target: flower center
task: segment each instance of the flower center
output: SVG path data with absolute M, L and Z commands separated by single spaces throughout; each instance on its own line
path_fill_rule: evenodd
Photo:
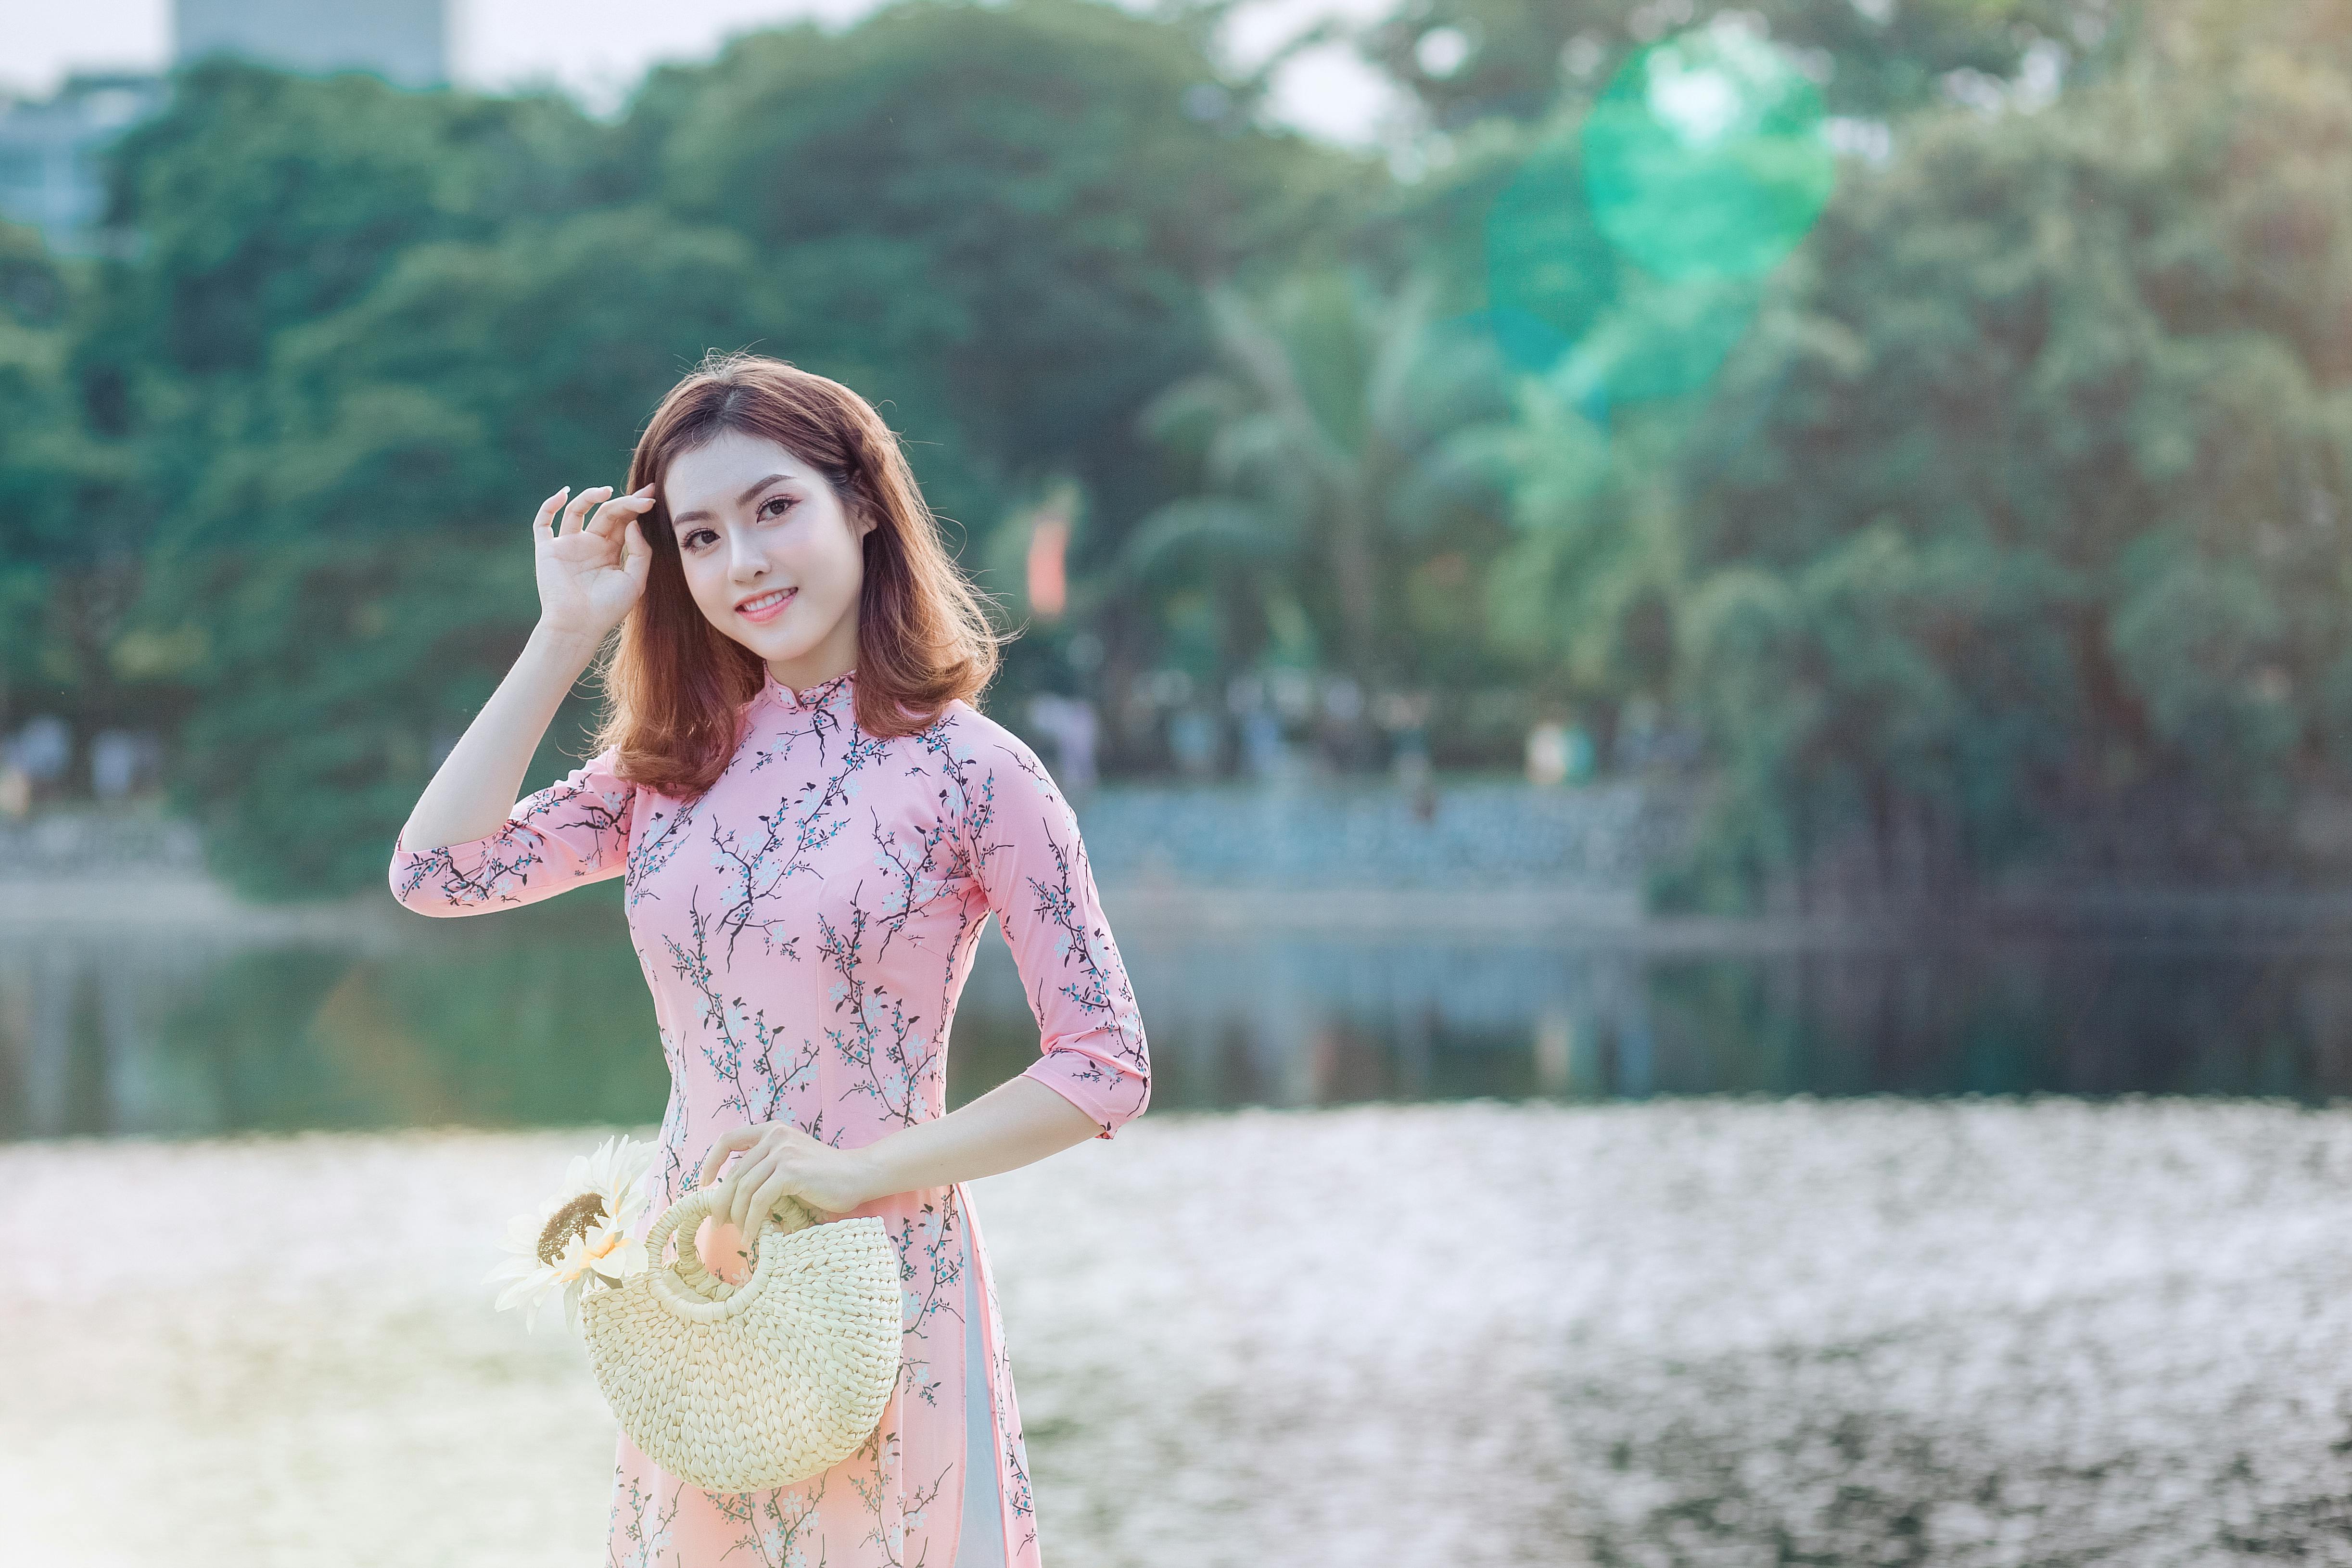
M 584 1193 L 557 1210 L 547 1222 L 537 1246 L 537 1256 L 543 1264 L 554 1267 L 572 1240 L 583 1236 L 605 1215 L 604 1200 L 597 1193 Z

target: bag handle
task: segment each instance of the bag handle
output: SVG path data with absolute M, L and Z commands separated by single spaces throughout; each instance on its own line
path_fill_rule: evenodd
M 680 1197 L 655 1220 L 646 1237 L 648 1264 L 655 1270 L 672 1266 L 685 1285 L 706 1301 L 726 1301 L 739 1288 L 704 1268 L 693 1238 L 701 1220 L 713 1211 L 719 1190 L 719 1184 L 698 1188 Z M 810 1207 L 795 1195 L 781 1199 L 759 1230 L 773 1229 L 788 1235 L 821 1223 Z M 661 1261 L 664 1249 L 673 1238 L 678 1243 L 676 1265 L 667 1267 Z

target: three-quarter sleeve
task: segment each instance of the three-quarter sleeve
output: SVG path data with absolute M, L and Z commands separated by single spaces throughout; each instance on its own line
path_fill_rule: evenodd
M 450 845 L 414 848 L 405 843 L 405 830 L 396 838 L 390 868 L 391 890 L 404 907 L 428 916 L 460 916 L 537 901 L 575 887 L 621 874 L 626 866 L 628 825 L 635 786 L 612 773 L 617 749 L 609 749 L 562 779 L 516 803 L 505 823 L 484 837 Z
M 992 725 L 995 734 L 978 747 L 977 779 L 968 779 L 963 816 L 973 872 L 1003 931 L 1041 1032 L 1040 1058 L 1024 1072 L 1069 1099 L 1097 1123 L 1105 1139 L 1145 1110 L 1150 1095 L 1150 1063 L 1145 1034 L 1128 975 L 1106 920 L 1074 815 L 1034 753 L 1008 731 Z

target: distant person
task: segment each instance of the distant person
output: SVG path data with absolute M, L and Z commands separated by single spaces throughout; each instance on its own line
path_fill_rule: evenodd
M 1566 783 L 1570 774 L 1570 745 L 1567 726 L 1558 721 L 1547 719 L 1531 727 L 1526 740 L 1526 773 L 1528 782 L 1539 787 L 1556 787 Z
M 1097 758 L 1099 727 L 1094 704 L 1083 699 L 1043 692 L 1031 699 L 1030 718 L 1032 728 L 1053 740 L 1057 764 L 1057 774 L 1066 793 L 1084 796 L 1097 783 Z
M 789 1194 L 831 1215 L 882 1216 L 900 1254 L 906 1308 L 899 1380 L 870 1443 L 830 1471 L 792 1488 L 716 1497 L 661 1471 L 622 1437 L 608 1521 L 611 1560 L 637 1561 L 656 1538 L 662 1568 L 739 1568 L 746 1539 L 789 1540 L 791 1560 L 835 1567 L 1035 1568 L 1040 1560 L 1022 1434 L 992 1279 L 965 1184 L 1115 1131 L 1147 1108 L 1150 1072 L 1143 1027 L 1065 799 L 1030 747 L 971 705 L 995 670 L 999 650 L 976 595 L 954 565 L 893 433 L 851 389 L 774 359 L 740 355 L 709 361 L 666 396 L 636 446 L 625 496 L 604 487 L 549 498 L 531 524 L 541 616 L 514 667 L 435 773 L 395 843 L 389 877 L 401 903 L 427 915 L 467 915 L 531 903 L 590 882 L 620 878 L 671 1074 L 655 1212 L 725 1173 L 726 1201 L 697 1244 L 710 1267 L 737 1279 L 758 1220 Z M 971 1104 L 945 1110 L 948 1025 L 988 914 L 994 912 L 1043 1024 L 1038 1061 Z M 615 628 L 597 755 L 556 784 L 514 798 L 555 710 Z

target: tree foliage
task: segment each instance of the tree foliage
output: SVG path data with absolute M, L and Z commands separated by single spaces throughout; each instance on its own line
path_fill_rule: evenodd
M 523 521 L 555 485 L 614 481 L 652 402 L 706 350 L 756 346 L 856 385 L 906 434 L 927 492 L 1009 605 L 1041 502 L 1072 522 L 1068 614 L 1013 645 L 1007 686 L 1084 679 L 1119 715 L 1138 677 L 1181 669 L 1200 690 L 1272 662 L 1346 673 L 1376 692 L 1505 689 L 1571 707 L 1624 766 L 1632 718 L 1703 736 L 1715 813 L 1677 897 L 1735 908 L 1802 867 L 1994 877 L 2015 866 L 2220 874 L 2294 866 L 2305 813 L 2352 790 L 2352 54 L 2336 0 L 1772 0 L 1732 9 L 1653 0 L 1412 0 L 1363 40 L 1440 127 L 1412 177 L 1268 126 L 1266 79 L 1219 74 L 1213 3 L 1147 17 L 1086 0 L 906 0 L 845 29 L 755 33 L 705 65 L 661 68 L 609 123 L 551 96 L 486 97 L 207 64 L 114 157 L 113 211 L 137 247 L 110 261 L 65 262 L 0 229 L 0 672 L 8 710 L 175 728 L 177 788 L 243 886 L 276 893 L 364 885 L 436 758 L 505 669 L 533 614 Z M 1664 193 L 1606 184 L 1664 147 L 1617 69 L 1678 26 L 1763 32 L 1806 79 L 1755 159 L 1725 155 Z M 1747 170 L 1780 171 L 1746 268 L 1719 256 L 1707 193 Z M 1825 212 L 1819 147 L 1805 143 L 1817 98 L 1846 136 Z M 542 772 L 577 738 L 577 712 L 551 737 Z
M 17 353 L 0 337 L 0 381 L 19 360 L 58 439 L 13 437 L 6 455 L 52 476 L 24 528 L 97 504 L 127 525 L 143 593 L 89 648 L 41 655 L 75 667 L 131 647 L 145 689 L 182 710 L 179 795 L 207 816 L 218 864 L 261 894 L 364 885 L 441 751 L 503 672 L 534 613 L 522 528 L 541 495 L 618 479 L 635 434 L 661 393 L 709 350 L 755 346 L 859 387 L 907 437 L 927 494 L 964 536 L 985 535 L 1038 483 L 1076 474 L 1112 525 L 1101 549 L 1168 493 L 1136 420 L 1144 401 L 1210 358 L 1202 286 L 1330 221 L 1363 180 L 1363 164 L 1256 124 L 1238 83 L 1216 116 L 1187 111 L 1187 89 L 1218 81 L 1194 29 L 1071 0 L 981 5 L 912 0 L 836 34 L 804 26 L 740 38 L 710 65 L 656 71 L 616 125 L 598 124 L 559 99 L 404 92 L 361 75 L 311 80 L 229 63 L 196 68 L 115 155 L 114 213 L 140 247 L 100 270 L 87 329 Z M 12 544 L 5 590 L 26 593 L 39 551 Z M 559 763 L 583 715 L 553 731 L 541 766 Z M 120 466 L 117 500 L 89 492 L 107 461 Z M 83 727 L 110 721 L 104 704 L 80 704 Z
M 1191 457 L 1206 490 L 1149 515 L 1129 542 L 1129 566 L 1139 580 L 1183 554 L 1281 569 L 1272 578 L 1255 571 L 1257 625 L 1238 629 L 1234 662 L 1252 663 L 1251 634 L 1269 623 L 1265 593 L 1297 595 L 1332 665 L 1368 685 L 1425 678 L 1454 644 L 1471 643 L 1458 601 L 1426 603 L 1414 590 L 1429 571 L 1466 573 L 1465 552 L 1490 554 L 1486 521 L 1496 510 L 1495 476 L 1479 463 L 1481 426 L 1502 413 L 1508 385 L 1491 338 L 1434 321 L 1435 283 L 1417 278 L 1388 296 L 1354 272 L 1297 274 L 1262 302 L 1223 289 L 1211 295 L 1220 365 L 1168 389 L 1145 413 L 1160 442 Z
M 1555 110 L 1563 93 L 1574 100 L 1591 93 L 1633 52 L 1675 28 L 1706 26 L 1720 16 L 1760 21 L 1773 37 L 1803 53 L 1840 114 L 1885 116 L 1933 101 L 1940 79 L 1956 70 L 2009 79 L 2037 43 L 2083 54 L 2107 39 L 2119 6 L 2098 0 L 1746 0 L 1734 5 L 1681 0 L 1408 0 L 1364 37 L 1364 51 L 1417 95 L 1440 128 L 1458 129 L 1494 116 L 1533 121 Z
M 1714 737 L 1740 822 L 1717 847 L 1755 865 L 1815 854 L 1842 831 L 1887 837 L 1906 822 L 1962 864 L 1988 869 L 2025 855 L 2074 864 L 2222 870 L 2290 855 L 2293 803 L 2348 776 L 2344 702 L 2352 688 L 2347 321 L 2352 86 L 2336 68 L 2262 49 L 2212 70 L 2144 69 L 2078 90 L 2042 114 L 1922 122 L 1885 170 L 1853 177 L 1694 430 L 1679 461 L 1689 573 L 1677 628 L 1685 694 Z

